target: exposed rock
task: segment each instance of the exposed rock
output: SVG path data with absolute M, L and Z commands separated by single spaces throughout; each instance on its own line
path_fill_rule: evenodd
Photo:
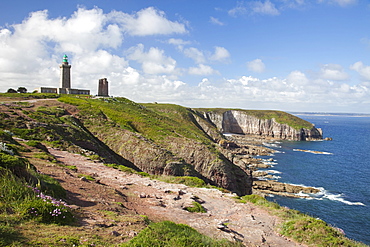
M 208 119 L 212 124 L 214 124 L 221 133 L 249 134 L 253 135 L 257 135 L 267 137 L 272 137 L 277 139 L 288 140 L 295 140 L 299 141 L 304 140 L 313 140 L 322 139 L 322 134 L 321 129 L 317 129 L 313 124 L 311 129 L 307 129 L 303 128 L 298 130 L 286 124 L 282 124 L 277 122 L 274 118 L 270 119 L 260 119 L 254 116 L 248 115 L 245 111 L 239 110 L 227 110 L 229 111 L 222 112 L 212 111 L 204 112 L 204 118 Z
M 299 196 L 294 196 L 294 195 L 299 193 L 300 192 L 312 194 L 313 193 L 318 193 L 319 189 L 314 188 L 288 184 L 270 180 L 258 180 L 253 182 L 253 188 L 254 190 L 261 191 L 265 193 L 277 194 L 286 196 L 301 197 Z

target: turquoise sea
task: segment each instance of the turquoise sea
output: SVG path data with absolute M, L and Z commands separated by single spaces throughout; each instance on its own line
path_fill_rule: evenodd
M 315 187 L 320 189 L 320 193 L 314 195 L 312 199 L 300 199 L 275 196 L 267 199 L 322 219 L 333 226 L 341 228 L 349 238 L 366 243 L 370 246 L 370 116 L 340 115 L 330 115 L 298 114 L 298 116 L 314 124 L 317 128 L 322 128 L 324 137 L 333 137 L 332 141 L 299 142 L 287 141 L 273 143 L 271 147 L 277 151 L 274 155 L 273 167 L 267 169 L 276 177 L 278 181 L 283 182 Z M 318 151 L 323 153 L 304 152 L 301 150 Z

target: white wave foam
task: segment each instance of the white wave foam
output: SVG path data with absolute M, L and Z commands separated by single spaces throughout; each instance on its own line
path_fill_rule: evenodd
M 272 165 L 276 165 L 279 163 L 275 162 L 263 161 L 262 162 L 263 164 Z
M 281 172 L 276 170 L 265 170 L 266 172 L 274 174 L 281 174 Z
M 281 146 L 276 143 L 262 143 L 264 146 L 276 148 L 281 148 Z
M 318 154 L 333 155 L 333 153 L 320 151 L 308 150 L 297 149 L 293 149 L 293 151 L 305 152 L 307 153 Z
M 328 200 L 341 202 L 348 205 L 353 205 L 366 206 L 364 203 L 360 202 L 353 202 L 349 201 L 344 198 L 344 194 L 334 194 L 329 192 L 322 187 L 312 187 L 320 190 L 318 193 L 314 194 L 309 194 L 301 192 L 300 191 L 297 195 L 304 197 L 305 199 L 312 200 L 312 199 L 319 200 L 323 200 L 327 199 Z M 303 185 L 298 185 L 301 186 Z M 303 186 L 306 187 L 308 186 Z

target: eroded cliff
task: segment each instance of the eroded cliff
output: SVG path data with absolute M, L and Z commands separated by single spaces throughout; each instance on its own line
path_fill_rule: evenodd
M 197 109 L 210 123 L 214 124 L 221 133 L 231 133 L 238 134 L 255 135 L 283 140 L 307 141 L 323 139 L 321 129 L 317 128 L 312 124 L 287 113 L 272 111 L 271 114 L 258 117 L 252 114 L 248 111 L 242 110 L 207 110 Z M 276 118 L 281 117 L 291 120 L 295 120 L 296 126 L 292 126 L 286 123 L 278 122 Z M 257 111 L 253 111 L 254 114 Z M 275 114 L 277 117 L 273 117 Z

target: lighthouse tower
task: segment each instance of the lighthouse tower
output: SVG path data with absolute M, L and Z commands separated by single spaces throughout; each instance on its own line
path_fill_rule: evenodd
M 70 73 L 71 65 L 68 64 L 68 56 L 66 55 L 64 55 L 62 64 L 60 66 L 61 71 L 60 78 L 60 88 L 64 89 L 68 89 L 66 91 L 71 88 L 71 78 Z

